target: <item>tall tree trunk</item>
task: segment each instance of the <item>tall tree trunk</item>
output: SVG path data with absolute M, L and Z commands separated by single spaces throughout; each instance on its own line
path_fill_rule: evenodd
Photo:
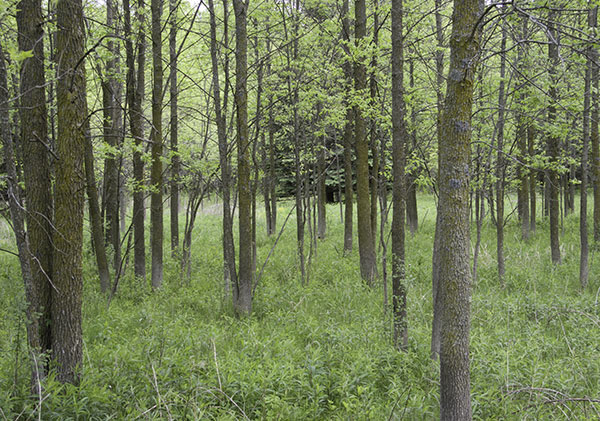
M 524 62 L 525 58 L 525 48 L 523 41 L 527 35 L 527 27 L 528 17 L 521 17 L 521 28 L 517 42 L 517 53 L 516 74 L 518 83 L 517 104 L 516 118 L 517 122 L 516 133 L 517 141 L 521 163 L 518 164 L 517 171 L 519 182 L 519 206 L 521 226 L 521 236 L 523 240 L 528 240 L 530 235 L 530 218 L 529 189 L 530 185 L 529 180 L 529 174 L 525 164 L 527 161 L 528 150 L 524 103 L 525 99 L 525 81 L 524 74 L 525 66 Z
M 368 156 L 369 143 L 367 139 L 364 113 L 360 106 L 355 105 L 354 109 L 355 119 L 355 142 L 357 173 L 357 215 L 360 269 L 362 279 L 371 286 L 377 276 L 377 270 L 373 237 L 371 229 L 369 182 L 370 178 Z M 366 11 L 365 0 L 355 0 L 355 39 L 358 49 L 365 42 L 366 32 Z M 361 57 L 355 64 L 355 89 L 359 95 L 364 95 L 366 88 L 366 67 Z
M 555 10 L 551 9 L 549 13 L 548 26 L 549 41 L 548 48 L 548 56 L 550 63 L 548 71 L 551 83 L 549 91 L 550 97 L 550 102 L 548 108 L 548 123 L 550 126 L 555 124 L 557 111 L 556 106 L 558 99 L 558 92 L 557 87 L 558 79 L 557 72 L 559 64 L 559 48 L 558 33 L 556 29 L 556 22 L 557 14 Z M 561 260 L 559 238 L 559 178 L 556 169 L 549 169 L 547 178 L 549 190 L 550 238 L 551 254 L 553 264 L 559 264 Z M 555 134 L 549 133 L 547 141 L 548 155 L 552 163 L 557 163 L 559 156 L 559 139 Z
M 177 78 L 178 66 L 177 43 L 177 31 L 178 25 L 177 20 L 178 0 L 170 0 L 170 30 L 169 37 L 170 77 L 170 139 L 171 157 L 170 204 L 170 221 L 171 251 L 173 256 L 178 255 L 179 245 L 179 189 L 180 167 L 181 167 L 178 146 L 178 93 Z
M 151 277 L 153 290 L 162 287 L 163 277 L 163 200 L 163 167 L 162 163 L 163 151 L 162 122 L 162 97 L 163 79 L 162 56 L 161 20 L 163 0 L 151 0 L 152 30 L 152 50 L 153 72 L 152 105 L 151 154 L 151 186 L 152 190 L 151 197 L 151 243 L 152 265 Z
M 25 188 L 26 222 L 31 260 L 32 279 L 31 292 L 27 297 L 28 303 L 28 313 L 33 319 L 29 321 L 33 326 L 28 337 L 29 345 L 34 352 L 48 354 L 52 348 L 53 327 L 51 312 L 51 285 L 53 250 L 52 238 L 53 226 L 53 205 L 51 185 L 51 174 L 49 158 L 50 146 L 47 134 L 47 111 L 46 107 L 43 32 L 43 18 L 40 0 L 22 0 L 17 8 L 18 43 L 20 51 L 32 51 L 32 56 L 24 59 L 21 65 L 20 73 L 21 139 Z M 45 364 L 41 364 L 39 374 L 41 378 L 45 376 Z
M 45 371 L 45 364 L 40 364 L 41 356 L 41 337 L 40 332 L 41 328 L 39 315 L 35 313 L 38 300 L 34 283 L 32 264 L 35 264 L 30 253 L 30 246 L 25 224 L 23 201 L 19 191 L 13 135 L 11 129 L 9 99 L 6 59 L 0 43 L 0 136 L 2 141 L 7 181 L 6 191 L 12 224 L 19 256 L 19 260 L 25 291 L 25 297 L 28 304 L 26 310 L 27 321 L 26 325 L 29 350 L 32 356 L 31 361 L 31 391 L 40 396 L 42 392 L 40 386 L 39 379 L 44 377 Z
M 244 0 L 234 0 L 235 19 L 236 25 L 236 85 L 235 98 L 237 113 L 236 123 L 237 127 L 238 169 L 239 230 L 239 272 L 233 300 L 235 310 L 238 316 L 247 316 L 251 314 L 252 304 L 253 258 L 251 209 L 252 205 L 252 195 L 250 181 L 250 149 L 248 128 L 247 77 L 247 17 L 248 3 Z
M 233 235 L 233 225 L 231 209 L 231 178 L 229 154 L 229 145 L 227 139 L 225 110 L 221 106 L 221 95 L 218 64 L 218 55 L 215 12 L 214 7 L 213 0 L 209 0 L 210 25 L 211 37 L 211 57 L 213 80 L 213 91 L 219 148 L 220 165 L 221 173 L 221 182 L 223 206 L 223 247 L 224 269 L 224 284 L 226 293 L 228 293 L 231 283 L 237 284 L 237 273 L 235 263 L 235 251 Z M 228 17 L 226 7 L 225 9 L 225 23 Z
M 415 235 L 418 229 L 418 213 L 416 192 L 417 188 L 416 183 L 418 167 L 414 165 L 406 178 L 406 214 L 407 220 L 411 235 Z M 416 156 L 417 150 L 417 137 L 416 128 L 413 128 L 410 137 L 412 144 L 411 153 Z M 414 89 L 414 60 L 410 60 L 409 70 L 410 78 L 410 86 L 412 92 Z M 414 125 L 416 126 L 417 115 L 416 106 L 412 107 L 411 119 Z
M 369 128 L 370 146 L 372 158 L 372 166 L 370 180 L 371 205 L 370 210 L 372 240 L 373 242 L 373 250 L 375 250 L 377 231 L 377 212 L 379 197 L 379 192 L 378 185 L 380 169 L 379 145 L 377 141 L 378 131 L 377 117 L 373 114 L 369 119 Z M 379 0 L 374 0 L 373 23 L 373 35 L 372 39 L 373 51 L 371 57 L 369 83 L 370 104 L 373 110 L 377 100 L 377 79 L 376 74 L 378 61 L 377 61 L 379 37 Z
M 405 240 L 405 147 L 407 131 L 405 125 L 405 112 L 403 78 L 403 6 L 403 0 L 393 0 L 392 5 L 392 113 L 393 135 L 393 203 L 392 238 L 392 295 L 394 330 L 394 343 L 397 348 L 406 348 L 408 341 L 406 314 Z
M 480 20 L 484 7 L 484 0 L 455 0 L 452 18 L 452 27 L 450 64 L 445 103 L 442 119 L 442 136 L 440 144 L 440 203 L 439 232 L 441 245 L 451 245 L 439 248 L 439 295 L 442 301 L 442 326 L 440 356 L 440 416 L 441 420 L 468 420 L 472 419 L 470 393 L 469 343 L 471 287 L 469 230 L 469 176 L 472 104 L 474 75 L 478 59 L 481 34 Z
M 431 355 L 432 359 L 436 359 L 440 356 L 442 322 L 441 317 L 441 298 L 438 292 L 439 288 L 440 252 L 440 235 L 439 231 L 440 223 L 440 217 L 439 200 L 438 200 L 436 212 L 436 224 L 432 260 L 432 291 L 433 313 L 431 347 Z M 441 119 L 444 101 L 443 95 L 444 69 L 444 46 L 442 22 L 442 0 L 435 0 L 435 10 L 436 30 L 437 50 L 435 59 L 436 63 L 436 82 L 437 104 L 437 119 L 436 130 L 438 149 L 442 140 Z M 438 151 L 438 168 L 440 168 L 439 155 Z M 438 171 L 438 181 L 440 178 L 439 169 Z
M 344 100 L 344 105 L 346 109 L 344 132 L 343 136 L 344 140 L 344 181 L 345 185 L 344 194 L 344 253 L 351 253 L 353 246 L 353 179 L 352 160 L 353 138 L 353 127 L 354 113 L 347 95 Z M 350 61 L 350 53 L 348 45 L 350 41 L 349 0 L 344 0 L 342 7 L 342 37 L 344 41 L 342 47 L 346 54 L 347 59 L 344 64 L 344 72 L 346 81 L 349 89 L 352 84 L 353 76 L 353 72 L 352 65 Z
M 584 101 L 583 118 L 583 144 L 581 162 L 580 208 L 580 267 L 579 276 L 582 289 L 587 288 L 589 277 L 589 264 L 588 260 L 589 252 L 587 214 L 588 164 L 590 133 L 591 82 L 592 76 L 592 69 L 595 65 L 593 59 L 595 58 L 592 51 L 596 48 L 590 44 L 587 48 L 587 66 L 585 76 Z M 593 34 L 597 25 L 597 16 L 598 8 L 597 6 L 588 10 L 588 24 Z
M 600 243 L 600 144 L 599 121 L 599 114 L 600 103 L 598 90 L 600 89 L 599 78 L 599 66 L 597 62 L 599 57 L 597 47 L 592 47 L 591 52 L 594 65 L 592 67 L 591 82 L 592 86 L 591 89 L 592 93 L 591 100 L 591 142 L 592 148 L 591 177 L 593 181 L 594 204 L 593 207 L 593 239 L 595 244 Z
M 326 236 L 327 229 L 326 206 L 326 181 L 327 177 L 326 168 L 326 159 L 327 143 L 326 138 L 324 135 L 320 140 L 322 141 L 317 146 L 317 225 L 317 237 L 323 240 Z
M 498 113 L 497 136 L 496 184 L 496 224 L 497 246 L 497 266 L 499 281 L 504 286 L 505 265 L 504 252 L 504 193 L 505 171 L 505 161 L 503 149 L 504 145 L 504 118 L 506 102 L 505 91 L 506 59 L 506 49 L 507 31 L 505 26 L 502 27 L 500 78 L 498 99 Z
M 113 265 L 115 269 L 120 265 L 120 238 L 119 215 L 119 167 L 120 155 L 119 150 L 120 146 L 119 135 L 121 131 L 120 86 L 117 76 L 117 70 L 119 44 L 113 40 L 116 35 L 115 25 L 116 5 L 114 0 L 106 0 L 106 17 L 108 33 L 108 49 L 110 57 L 107 61 L 105 79 L 102 83 L 104 123 L 104 139 L 109 148 L 108 154 L 105 160 L 104 191 L 103 199 L 106 219 L 106 242 L 113 250 Z
M 82 317 L 81 313 L 83 280 L 82 273 L 83 217 L 85 179 L 83 163 L 85 139 L 84 127 L 87 114 L 85 64 L 81 63 L 85 48 L 83 6 L 81 0 L 57 0 L 57 49 L 59 78 L 57 89 L 58 133 L 55 193 L 56 197 L 55 220 L 55 228 L 53 242 L 57 252 L 53 255 L 52 324 L 52 358 L 56 361 L 57 379 L 61 382 L 78 383 L 82 364 Z
M 146 274 L 145 242 L 144 171 L 144 163 L 142 159 L 143 145 L 143 117 L 142 103 L 144 95 L 145 83 L 144 73 L 145 69 L 145 37 L 144 0 L 138 0 L 136 11 L 139 27 L 136 39 L 137 59 L 137 73 L 132 37 L 129 0 L 123 0 L 127 72 L 126 83 L 126 96 L 129 109 L 129 115 L 131 136 L 134 140 L 133 165 L 134 180 L 133 195 L 133 211 L 134 257 L 134 272 L 136 277 L 145 280 Z

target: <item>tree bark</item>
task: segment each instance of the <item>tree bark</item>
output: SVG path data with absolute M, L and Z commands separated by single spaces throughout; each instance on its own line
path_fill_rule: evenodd
M 556 29 L 556 20 L 557 14 L 555 10 L 551 9 L 549 13 L 548 24 L 549 43 L 548 44 L 548 56 L 550 63 L 548 71 L 551 83 L 549 91 L 550 101 L 548 108 L 548 123 L 550 126 L 556 122 L 556 104 L 558 100 L 557 82 L 558 83 L 557 69 L 559 65 L 559 48 L 558 33 Z M 561 261 L 559 238 L 559 178 L 556 169 L 547 169 L 547 180 L 549 187 L 549 193 L 548 198 L 549 204 L 550 226 L 550 241 L 552 262 L 558 265 Z M 559 140 L 557 136 L 549 133 L 547 141 L 548 155 L 552 163 L 557 163 L 559 156 Z
M 441 310 L 442 324 L 440 356 L 440 405 L 440 420 L 468 420 L 472 418 L 470 394 L 469 343 L 471 287 L 470 259 L 469 180 L 471 121 L 474 74 L 478 59 L 481 30 L 479 21 L 484 9 L 484 0 L 455 0 L 452 18 L 451 54 L 444 111 L 442 117 L 442 134 L 439 151 L 440 161 L 440 172 L 439 189 L 440 193 L 439 220 L 440 252 L 439 261 L 439 296 L 442 301 Z
M 82 317 L 81 313 L 83 280 L 82 271 L 83 220 L 85 179 L 83 163 L 85 139 L 84 127 L 87 114 L 85 64 L 80 61 L 84 58 L 85 40 L 85 28 L 83 14 L 83 6 L 81 0 L 57 0 L 57 42 L 58 70 L 59 79 L 57 89 L 58 132 L 55 194 L 56 198 L 55 219 L 55 227 L 53 242 L 56 252 L 53 257 L 52 322 L 53 335 L 52 346 L 52 358 L 56 361 L 57 378 L 60 382 L 71 383 L 79 383 L 82 361 Z
M 345 186 L 344 191 L 344 254 L 351 253 L 353 246 L 353 176 L 352 160 L 353 138 L 353 126 L 354 114 L 347 94 L 344 98 L 344 104 L 346 111 L 343 135 L 344 143 L 344 182 Z M 350 52 L 349 48 L 350 36 L 349 1 L 344 0 L 342 6 L 342 37 L 344 42 L 342 47 L 346 55 L 346 59 L 343 68 L 348 90 L 352 84 L 353 76 L 353 72 L 352 65 L 350 61 Z
M 163 79 L 162 56 L 161 20 L 163 0 L 151 0 L 152 30 L 152 50 L 153 72 L 152 105 L 151 154 L 151 243 L 152 267 L 151 274 L 152 288 L 157 289 L 162 286 L 163 278 L 163 240 L 164 236 L 163 227 L 163 167 L 162 163 L 163 149 L 162 126 L 162 97 Z
M 52 240 L 53 224 L 53 204 L 49 155 L 51 146 L 48 138 L 43 39 L 43 18 L 40 0 L 22 0 L 17 8 L 18 43 L 20 51 L 32 51 L 33 56 L 22 60 L 20 72 L 21 139 L 25 188 L 26 222 L 32 273 L 31 292 L 28 297 L 28 313 L 34 318 L 30 321 L 34 327 L 30 332 L 33 336 L 28 337 L 30 347 L 38 353 L 49 353 L 52 348 L 52 344 L 51 285 L 53 250 Z M 45 364 L 41 364 L 40 377 L 44 377 Z
M 126 89 L 126 96 L 129 109 L 130 131 L 134 140 L 133 165 L 134 184 L 133 191 L 133 224 L 134 246 L 134 272 L 136 277 L 144 281 L 146 276 L 145 240 L 144 173 L 144 164 L 142 160 L 143 144 L 143 115 L 142 104 L 145 86 L 144 78 L 145 62 L 145 22 L 143 10 L 144 6 L 144 0 L 138 0 L 136 12 L 139 28 L 136 41 L 137 57 L 137 72 L 132 38 L 129 0 L 123 0 L 124 18 L 124 27 L 126 39 L 126 62 L 127 66 Z
M 234 5 L 236 28 L 236 84 L 235 99 L 237 112 L 236 116 L 238 157 L 238 190 L 239 212 L 239 272 L 233 300 L 235 310 L 238 316 L 249 316 L 252 309 L 253 257 L 252 236 L 252 220 L 251 216 L 252 196 L 250 181 L 250 149 L 248 128 L 247 77 L 247 17 L 248 3 L 244 0 L 234 0 Z
M 177 43 L 177 20 L 178 0 L 170 0 L 170 21 L 169 44 L 170 70 L 169 82 L 170 84 L 170 145 L 171 151 L 170 210 L 170 222 L 171 252 L 174 257 L 178 254 L 179 248 L 179 184 L 181 163 L 178 148 L 178 85 L 177 79 L 178 66 Z
M 355 127 L 355 141 L 357 176 L 357 215 L 360 269 L 362 279 L 371 286 L 377 276 L 377 270 L 373 237 L 371 227 L 369 183 L 370 178 L 368 156 L 369 145 L 367 140 L 364 113 L 360 106 L 354 105 Z M 355 0 L 355 39 L 357 47 L 360 48 L 366 36 L 366 11 L 365 0 Z M 355 63 L 355 88 L 358 95 L 364 95 L 366 90 L 366 66 L 360 58 Z
M 394 345 L 401 350 L 407 347 L 408 341 L 406 314 L 405 238 L 405 148 L 407 131 L 405 125 L 405 111 L 403 77 L 403 0 L 392 0 L 392 109 L 393 141 L 393 202 L 392 237 L 392 293 L 394 336 Z
M 498 99 L 497 149 L 496 170 L 496 224 L 497 246 L 497 267 L 499 280 L 502 285 L 504 284 L 505 267 L 504 250 L 504 193 L 505 171 L 505 161 L 503 149 L 504 145 L 504 114 L 506 103 L 505 91 L 506 61 L 506 51 L 507 31 L 504 25 L 502 29 L 501 52 L 500 57 L 501 61 L 500 68 L 500 79 Z

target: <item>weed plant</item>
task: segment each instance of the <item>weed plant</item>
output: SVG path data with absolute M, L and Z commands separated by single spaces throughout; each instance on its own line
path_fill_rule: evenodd
M 252 317 L 238 321 L 223 290 L 220 216 L 202 213 L 194 233 L 192 275 L 188 283 L 175 259 L 166 263 L 164 289 L 155 292 L 134 277 L 130 266 L 111 305 L 99 292 L 94 260 L 89 244 L 85 251 L 84 332 L 84 361 L 80 387 L 61 386 L 51 376 L 44 381 L 42 396 L 30 396 L 22 284 L 17 258 L 0 253 L 0 419 L 87 420 L 125 419 L 288 420 L 365 420 L 436 419 L 439 415 L 439 365 L 429 358 L 431 322 L 431 259 L 436 209 L 432 197 L 420 196 L 420 229 L 414 237 L 407 235 L 407 265 L 409 348 L 401 353 L 392 346 L 389 311 L 384 312 L 382 283 L 370 289 L 360 279 L 357 252 L 342 256 L 343 229 L 337 207 L 328 207 L 328 234 L 312 252 L 308 285 L 302 287 L 296 259 L 295 221 L 291 217 L 264 271 L 256 291 Z M 506 265 L 505 286 L 500 285 L 496 272 L 494 228 L 489 221 L 484 222 L 477 283 L 473 285 L 471 343 L 472 404 L 475 419 L 600 419 L 600 255 L 591 253 L 590 287 L 582 292 L 578 282 L 579 245 L 577 216 L 566 216 L 561 236 L 563 263 L 558 267 L 550 263 L 548 223 L 539 217 L 537 231 L 528 242 L 521 241 L 518 223 L 511 219 L 506 226 Z M 267 238 L 260 213 L 257 234 L 258 271 L 275 243 L 275 238 Z M 10 234 L 2 230 L 2 248 L 13 248 Z M 281 202 L 279 226 L 292 205 Z

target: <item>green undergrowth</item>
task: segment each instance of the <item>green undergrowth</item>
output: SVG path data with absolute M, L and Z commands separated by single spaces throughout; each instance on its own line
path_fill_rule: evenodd
M 166 263 L 164 289 L 154 293 L 128 272 L 109 308 L 106 299 L 98 291 L 93 256 L 88 245 L 85 250 L 84 357 L 81 386 L 61 386 L 51 377 L 45 381 L 43 395 L 30 396 L 22 285 L 16 258 L 5 253 L 0 255 L 0 419 L 86 420 L 90 419 L 339 420 L 435 419 L 439 414 L 439 365 L 428 357 L 431 325 L 431 261 L 435 216 L 433 198 L 420 196 L 421 230 L 413 237 L 407 234 L 407 265 L 409 345 L 405 353 L 394 350 L 391 340 L 389 312 L 384 314 L 382 283 L 370 288 L 360 281 L 357 252 L 342 256 L 343 229 L 337 206 L 328 207 L 328 236 L 312 250 L 308 285 L 302 286 L 296 261 L 295 222 L 292 216 L 265 269 L 257 287 L 252 317 L 240 321 L 234 317 L 230 301 L 224 298 L 219 215 L 201 214 L 194 234 L 192 276 L 188 283 L 174 260 Z M 592 252 L 589 288 L 581 292 L 578 281 L 579 248 L 577 217 L 565 217 L 562 240 L 563 264 L 554 268 L 550 263 L 547 221 L 539 219 L 537 232 L 528 242 L 522 242 L 516 221 L 509 221 L 506 228 L 506 277 L 502 286 L 497 278 L 495 262 L 495 231 L 489 222 L 485 222 L 477 282 L 473 288 L 471 340 L 471 378 L 474 419 L 599 419 L 600 371 L 600 307 L 598 303 L 600 253 Z M 257 247 L 259 272 L 276 239 L 267 238 L 259 215 Z M 289 210 L 289 203 L 281 203 L 279 225 Z M 2 231 L 2 245 L 10 248 L 10 235 Z

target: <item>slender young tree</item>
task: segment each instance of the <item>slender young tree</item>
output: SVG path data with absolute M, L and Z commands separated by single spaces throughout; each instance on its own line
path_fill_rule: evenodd
M 169 78 L 170 88 L 170 146 L 171 150 L 170 211 L 171 251 L 173 255 L 177 255 L 179 248 L 179 183 L 181 163 L 178 148 L 178 90 L 177 79 L 178 66 L 177 43 L 177 31 L 178 25 L 177 20 L 178 0 L 170 0 L 170 25 L 169 40 L 170 74 Z
M 153 290 L 162 287 L 163 277 L 163 198 L 163 167 L 162 163 L 163 151 L 162 124 L 162 97 L 163 81 L 161 28 L 162 0 L 151 0 L 152 28 L 152 51 L 153 73 L 152 98 L 152 118 L 151 141 L 152 145 L 151 152 L 152 157 L 151 176 L 151 243 L 152 265 L 151 277 Z
M 549 66 L 548 71 L 551 83 L 549 91 L 548 122 L 550 126 L 556 122 L 557 114 L 558 91 L 557 87 L 558 79 L 557 73 L 559 65 L 559 47 L 558 32 L 556 28 L 556 20 L 558 15 L 555 9 L 550 9 L 548 19 L 548 50 Z M 550 242 L 552 262 L 558 265 L 561 261 L 559 238 L 559 178 L 556 169 L 549 169 L 547 179 L 549 187 Z M 547 143 L 548 155 L 553 163 L 558 162 L 559 152 L 559 140 L 556 134 L 548 134 Z
M 252 219 L 251 215 L 252 201 L 252 195 L 250 181 L 250 149 L 248 125 L 247 70 L 247 22 L 248 0 L 233 0 L 235 14 L 236 30 L 236 75 L 235 94 L 237 135 L 238 161 L 238 189 L 239 211 L 239 272 L 234 289 L 233 300 L 234 308 L 238 316 L 247 316 L 251 314 L 252 306 L 253 258 L 252 235 Z
M 137 278 L 144 280 L 146 276 L 145 239 L 144 174 L 144 163 L 142 159 L 143 145 L 143 114 L 142 105 L 145 89 L 145 51 L 146 47 L 145 36 L 144 0 L 139 0 L 135 9 L 139 27 L 136 37 L 136 43 L 137 57 L 134 51 L 130 7 L 130 0 L 123 0 L 125 41 L 127 73 L 126 80 L 126 98 L 129 110 L 129 118 L 131 135 L 134 140 L 133 165 L 134 180 L 133 195 L 133 223 L 134 245 L 134 271 Z
M 344 252 L 348 253 L 352 251 L 353 245 L 353 173 L 352 159 L 353 139 L 353 130 L 354 112 L 346 95 L 344 99 L 344 105 L 346 110 L 344 130 L 343 134 L 344 144 L 344 180 L 345 184 L 344 195 Z M 342 47 L 346 56 L 343 64 L 345 77 L 348 87 L 352 86 L 353 74 L 349 45 L 350 41 L 350 31 L 349 0 L 343 0 L 341 15 L 342 19 L 342 36 L 343 40 Z
M 440 244 L 445 245 L 439 248 L 439 289 L 438 294 L 441 299 L 441 319 L 440 378 L 440 420 L 470 420 L 472 416 L 470 393 L 469 342 L 471 293 L 469 197 L 470 189 L 469 175 L 473 82 L 479 55 L 481 32 L 480 21 L 484 8 L 484 0 L 455 0 L 452 18 L 452 27 L 450 61 L 445 101 L 441 124 L 442 135 L 439 147 L 440 167 L 439 190 L 440 194 L 439 219 Z
M 84 171 L 85 123 L 87 115 L 85 63 L 83 63 L 85 47 L 85 27 L 82 0 L 57 0 L 57 43 L 58 71 L 57 100 L 58 124 L 56 176 L 55 191 L 56 201 L 53 243 L 56 250 L 53 256 L 52 321 L 52 357 L 56 364 L 57 378 L 60 382 L 79 383 L 82 360 L 82 316 L 81 312 L 83 283 L 82 272 L 83 220 L 85 179 Z
M 403 77 L 403 67 L 404 63 L 403 50 L 403 0 L 392 0 L 392 114 L 393 136 L 393 206 L 392 235 L 392 296 L 394 328 L 394 342 L 397 348 L 406 348 L 408 340 L 406 318 L 405 251 L 405 215 L 406 211 L 405 198 L 405 145 L 406 141 L 405 112 Z

